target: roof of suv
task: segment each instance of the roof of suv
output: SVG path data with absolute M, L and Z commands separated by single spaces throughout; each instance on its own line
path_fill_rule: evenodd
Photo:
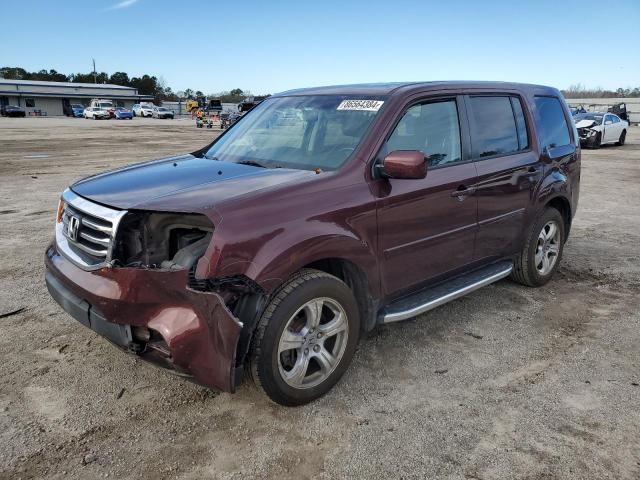
M 379 83 L 327 86 L 289 90 L 273 95 L 276 96 L 313 95 L 389 95 L 402 92 L 403 93 L 415 90 L 434 89 L 484 88 L 499 89 L 517 89 L 521 90 L 526 89 L 543 90 L 549 92 L 558 92 L 554 88 L 538 85 L 518 83 L 485 81 L 432 81 L 430 82 L 401 82 Z

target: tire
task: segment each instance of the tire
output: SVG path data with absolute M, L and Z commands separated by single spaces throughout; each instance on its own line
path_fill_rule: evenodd
M 599 149 L 601 146 L 602 139 L 602 135 L 601 132 L 597 132 L 597 133 L 593 141 L 591 142 L 590 147 L 592 149 Z
M 536 287 L 544 285 L 552 278 L 561 260 L 565 238 L 565 226 L 563 216 L 557 209 L 549 207 L 541 214 L 531 228 L 522 251 L 515 260 L 511 279 L 526 286 Z M 554 224 L 557 232 L 557 236 L 551 234 L 549 224 Z M 544 256 L 549 263 L 545 264 Z M 543 239 L 543 228 L 545 233 Z
M 360 329 L 359 311 L 353 294 L 349 287 L 339 279 L 327 273 L 310 269 L 304 269 L 291 277 L 279 290 L 274 293 L 259 322 L 252 342 L 249 372 L 254 382 L 273 402 L 287 406 L 295 406 L 308 403 L 327 393 L 339 380 L 348 367 L 356 350 Z
M 625 142 L 626 136 L 626 130 L 623 130 L 616 145 L 621 146 L 623 146 Z

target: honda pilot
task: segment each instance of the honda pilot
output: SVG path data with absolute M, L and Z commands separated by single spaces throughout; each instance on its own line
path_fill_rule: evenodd
M 329 391 L 340 379 L 353 358 L 360 336 L 379 325 L 409 319 L 506 277 L 531 288 L 547 283 L 557 271 L 577 208 L 580 176 L 580 145 L 569 109 L 558 90 L 544 86 L 486 82 L 434 82 L 356 85 L 293 90 L 267 98 L 209 144 L 191 153 L 134 165 L 81 180 L 63 191 L 57 211 L 54 240 L 45 253 L 46 283 L 51 296 L 76 320 L 126 351 L 218 390 L 233 392 L 247 375 L 274 401 L 287 406 L 308 403 Z

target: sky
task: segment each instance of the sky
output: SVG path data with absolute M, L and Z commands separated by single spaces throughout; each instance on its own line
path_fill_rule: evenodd
M 189 88 L 211 93 L 240 88 L 258 95 L 309 86 L 389 81 L 486 80 L 538 83 L 565 89 L 574 84 L 611 89 L 640 86 L 640 0 L 541 0 L 531 1 L 483 0 L 471 1 L 449 0 L 331 0 L 313 1 L 266 0 L 244 1 L 198 0 L 2 0 L 3 25 L 0 31 L 0 66 L 19 66 L 28 70 L 55 69 L 62 73 L 90 72 L 93 57 L 98 71 L 126 71 L 131 77 L 147 73 L 162 78 L 175 92 Z

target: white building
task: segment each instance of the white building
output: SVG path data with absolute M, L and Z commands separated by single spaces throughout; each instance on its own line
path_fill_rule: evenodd
M 134 103 L 153 101 L 153 97 L 148 95 L 139 95 L 136 88 L 107 84 L 73 83 L 24 80 L 9 80 L 0 78 L 0 105 L 14 105 L 24 108 L 28 116 L 31 112 L 38 111 L 48 116 L 63 115 L 66 111 L 65 106 L 73 104 L 80 104 L 88 106 L 92 98 L 100 98 L 113 100 L 115 105 L 130 108 Z

